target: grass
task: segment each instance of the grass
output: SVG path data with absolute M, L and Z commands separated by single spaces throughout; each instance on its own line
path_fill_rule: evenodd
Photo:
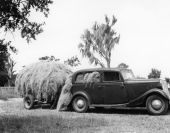
M 98 125 L 102 125 L 104 126 L 108 123 L 103 120 L 101 118 L 101 120 L 93 118 L 87 117 L 89 118 L 74 118 L 68 117 L 70 118 L 63 117 L 59 115 L 54 116 L 52 115 L 44 116 L 40 117 L 36 116 L 29 116 L 21 117 L 14 115 L 10 116 L 6 115 L 0 118 L 0 132 L 20 133 L 51 133 L 56 132 L 60 133 L 73 132 L 80 132 L 89 128 L 94 128 L 98 126 Z
M 0 107 L 4 112 L 0 113 L 0 133 L 58 133 L 114 133 L 148 133 L 152 132 L 157 133 L 166 133 L 170 132 L 170 111 L 167 115 L 161 116 L 152 116 L 148 115 L 147 111 L 143 109 L 100 109 L 102 110 L 91 109 L 86 113 L 77 113 L 69 111 L 65 112 L 61 112 L 57 113 L 56 110 L 45 109 L 39 108 L 31 110 L 24 110 L 22 103 L 22 99 L 17 100 L 16 99 L 5 101 L 0 103 Z

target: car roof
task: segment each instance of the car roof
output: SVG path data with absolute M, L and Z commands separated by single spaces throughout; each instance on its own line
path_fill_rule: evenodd
M 124 70 L 129 70 L 131 69 L 119 68 L 91 68 L 87 69 L 81 69 L 75 72 L 76 73 L 82 72 L 95 71 L 117 71 L 118 72 Z

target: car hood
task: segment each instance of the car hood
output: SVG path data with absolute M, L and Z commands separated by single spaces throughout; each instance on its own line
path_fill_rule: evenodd
M 125 80 L 125 84 L 128 86 L 135 86 L 133 85 L 137 86 L 138 83 L 139 84 L 141 85 L 138 85 L 138 88 L 143 87 L 144 89 L 144 87 L 149 89 L 156 88 L 162 88 L 162 89 L 166 94 L 169 99 L 170 99 L 170 91 L 168 90 L 168 86 L 165 80 L 157 79 L 127 79 L 129 80 Z

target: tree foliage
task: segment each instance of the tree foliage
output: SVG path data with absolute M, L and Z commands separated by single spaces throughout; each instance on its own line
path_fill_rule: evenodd
M 49 4 L 53 3 L 52 2 L 51 0 L 0 0 L 0 27 L 2 30 L 3 28 L 5 32 L 8 31 L 15 32 L 13 31 L 17 30 L 21 31 L 21 36 L 27 40 L 28 42 L 32 39 L 36 39 L 36 35 L 37 35 L 43 31 L 42 29 L 42 25 L 45 23 L 39 23 L 31 21 L 30 18 L 31 12 L 35 11 L 43 13 L 45 17 L 47 17 L 49 13 Z
M 11 52 L 13 53 L 17 53 L 17 49 L 16 51 L 15 47 L 11 46 L 11 42 L 5 42 L 5 40 L 0 40 L 0 86 L 3 86 L 14 77 L 11 76 L 14 74 L 13 68 L 15 64 L 14 63 L 14 62 L 11 57 Z
M 72 66 L 70 67 L 75 67 L 81 64 L 80 63 L 80 62 L 77 56 L 74 56 L 70 58 L 63 62 L 66 64 Z
M 118 44 L 120 37 L 115 31 L 113 28 L 117 20 L 113 14 L 112 20 L 109 19 L 108 16 L 105 16 L 105 23 L 101 24 L 99 24 L 96 22 L 93 26 L 91 30 L 86 29 L 84 33 L 81 37 L 82 41 L 82 43 L 80 43 L 78 47 L 83 57 L 87 57 L 89 60 L 91 64 L 99 65 L 102 67 L 106 67 L 110 68 L 111 58 L 111 52 L 115 46 L 115 44 Z M 104 59 L 104 63 L 103 61 Z
M 7 86 L 14 86 L 15 84 L 15 80 L 16 76 L 15 72 L 16 72 L 14 69 L 14 67 L 16 63 L 12 58 L 11 56 L 8 56 L 8 59 L 6 63 L 6 70 L 8 75 L 8 79 Z
M 53 56 L 43 56 L 45 57 L 40 57 L 39 60 L 43 60 L 52 61 L 60 61 L 60 59 L 56 58 Z
M 77 56 L 71 56 L 73 57 L 69 58 L 65 61 L 64 60 L 64 64 L 71 66 L 71 67 L 75 67 L 81 64 Z M 39 60 L 40 60 L 43 61 L 41 60 L 54 61 L 60 61 L 60 59 L 55 57 L 56 56 L 42 56 L 44 57 L 40 57 Z
M 128 65 L 124 63 L 120 63 L 118 66 L 118 68 L 126 68 L 126 70 L 129 66 Z
M 161 74 L 161 71 L 157 69 L 153 68 L 152 67 L 151 71 L 148 76 L 149 79 L 154 78 L 160 78 Z
M 31 16 L 34 12 L 38 12 L 44 14 L 45 17 L 47 17 L 49 13 L 49 6 L 52 2 L 52 0 L 0 0 L 0 28 L 2 32 L 1 33 L 11 32 L 12 33 L 16 31 L 18 31 L 21 33 L 21 37 L 26 39 L 28 43 L 29 42 L 33 39 L 35 40 L 37 35 L 43 31 L 42 26 L 43 24 L 44 26 L 44 22 L 39 22 L 31 20 Z M 10 51 L 16 53 L 16 51 L 15 47 L 11 46 L 11 42 L 5 42 L 5 41 L 1 39 L 0 42 L 0 81 L 1 85 L 5 85 L 4 84 L 8 79 L 8 84 L 11 85 L 12 83 L 11 79 L 12 80 L 14 76 L 14 70 L 13 70 L 15 63 L 11 57 Z

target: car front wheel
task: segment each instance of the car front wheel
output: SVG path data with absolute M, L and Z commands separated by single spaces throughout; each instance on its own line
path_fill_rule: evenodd
M 28 109 L 32 109 L 34 105 L 34 99 L 33 95 L 30 94 L 24 97 L 24 108 Z
M 88 108 L 88 104 L 87 99 L 82 96 L 78 96 L 74 98 L 72 104 L 73 109 L 77 112 L 81 113 L 86 112 Z
M 164 98 L 161 96 L 156 95 L 152 95 L 148 97 L 146 103 L 146 107 L 149 113 L 153 115 L 162 115 L 167 113 L 168 109 L 168 101 Z

